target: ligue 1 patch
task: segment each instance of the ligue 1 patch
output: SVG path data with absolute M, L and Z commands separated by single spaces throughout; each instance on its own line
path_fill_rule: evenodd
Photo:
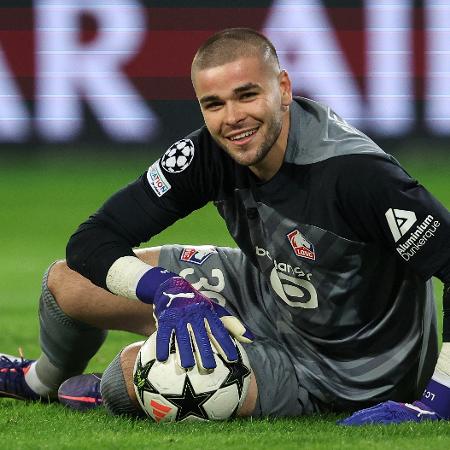
M 181 139 L 175 143 L 166 151 L 161 160 L 161 165 L 166 172 L 173 173 L 179 173 L 185 170 L 189 166 L 193 159 L 194 155 L 194 146 L 193 142 L 189 139 Z
M 167 191 L 171 189 L 171 186 L 163 174 L 159 166 L 159 160 L 158 160 L 150 166 L 147 172 L 147 178 L 150 185 L 153 190 L 158 197 L 160 197 L 166 193 Z
M 296 255 L 297 256 L 311 260 L 315 260 L 315 253 L 313 244 L 308 241 L 300 232 L 300 231 L 296 229 L 287 234 L 287 237 Z
M 211 255 L 218 252 L 212 247 L 207 246 L 205 247 L 187 247 L 183 249 L 180 258 L 181 261 L 188 262 L 199 265 L 203 264 Z

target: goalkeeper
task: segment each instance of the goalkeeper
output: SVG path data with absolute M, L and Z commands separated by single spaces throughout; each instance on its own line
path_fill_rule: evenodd
M 328 107 L 305 98 L 292 98 L 290 76 L 279 67 L 276 51 L 266 38 L 250 29 L 228 29 L 211 36 L 199 49 L 192 63 L 192 81 L 206 125 L 173 144 L 142 176 L 115 194 L 72 235 L 67 247 L 67 261 L 54 264 L 45 276 L 39 310 L 42 354 L 37 361 L 9 361 L 3 357 L 0 384 L 3 395 L 31 399 L 55 396 L 59 385 L 67 378 L 81 373 L 102 343 L 108 329 L 120 329 L 148 335 L 155 329 L 152 312 L 158 321 L 157 358 L 166 359 L 172 339 L 176 339 L 183 367 L 195 365 L 191 339 L 199 356 L 197 363 L 213 369 L 211 342 L 230 360 L 237 358 L 230 334 L 244 342 L 253 369 L 252 398 L 248 413 L 257 416 L 295 416 L 324 411 L 360 411 L 345 424 L 450 418 L 450 221 L 448 211 L 392 158 Z M 212 200 L 239 249 L 168 246 L 138 251 L 132 249 Z M 103 376 L 102 389 L 111 410 L 118 414 L 132 409 L 118 356 Z M 436 317 L 430 277 L 437 276 L 444 284 L 443 347 L 438 353 Z M 170 302 L 162 293 L 169 289 L 182 295 Z

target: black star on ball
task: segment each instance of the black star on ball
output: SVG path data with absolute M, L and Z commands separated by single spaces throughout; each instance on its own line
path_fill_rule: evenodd
M 251 374 L 250 370 L 242 361 L 242 356 L 237 348 L 238 354 L 238 362 L 228 362 L 220 355 L 218 355 L 224 364 L 228 369 L 229 373 L 220 388 L 232 385 L 232 384 L 236 384 L 238 390 L 239 398 L 241 398 L 244 382 L 245 378 Z
M 141 356 L 139 356 L 136 369 L 133 380 L 134 383 L 137 388 L 139 396 L 144 405 L 144 392 L 154 393 L 157 394 L 158 392 L 155 388 L 150 382 L 148 378 L 149 373 L 152 367 L 156 361 L 155 359 L 149 361 L 144 365 L 142 365 Z
M 203 419 L 208 420 L 208 416 L 203 406 L 203 404 L 207 401 L 214 395 L 215 391 L 205 392 L 197 394 L 194 389 L 188 376 L 186 376 L 183 388 L 183 392 L 179 395 L 164 395 L 165 398 L 178 407 L 176 421 L 180 421 L 191 415 Z

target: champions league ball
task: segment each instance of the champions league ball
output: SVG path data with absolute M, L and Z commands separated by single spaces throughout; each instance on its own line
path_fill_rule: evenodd
M 166 362 L 160 362 L 156 360 L 156 333 L 153 333 L 143 345 L 138 354 L 133 373 L 134 388 L 139 402 L 146 414 L 157 422 L 225 420 L 234 417 L 237 411 L 244 401 L 249 388 L 251 371 L 247 355 L 241 345 L 236 342 L 239 356 L 238 363 L 228 363 L 218 354 L 214 352 L 217 367 L 212 371 L 206 371 L 196 367 L 187 370 L 180 367 L 177 362 L 176 352 L 172 350 Z
M 188 167 L 192 160 L 194 155 L 194 146 L 193 142 L 189 139 L 181 139 L 175 143 L 166 151 L 161 160 L 161 165 L 166 172 L 174 173 L 178 173 L 184 171 Z

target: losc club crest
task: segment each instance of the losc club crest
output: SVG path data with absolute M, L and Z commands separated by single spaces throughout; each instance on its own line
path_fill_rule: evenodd
M 294 251 L 297 256 L 311 260 L 315 260 L 315 255 L 314 246 L 301 234 L 299 230 L 296 229 L 287 234 L 287 237 Z
M 194 155 L 194 146 L 193 142 L 189 139 L 181 139 L 175 143 L 166 151 L 161 160 L 161 165 L 164 170 L 170 173 L 179 173 L 185 170 L 189 166 L 193 159 Z

